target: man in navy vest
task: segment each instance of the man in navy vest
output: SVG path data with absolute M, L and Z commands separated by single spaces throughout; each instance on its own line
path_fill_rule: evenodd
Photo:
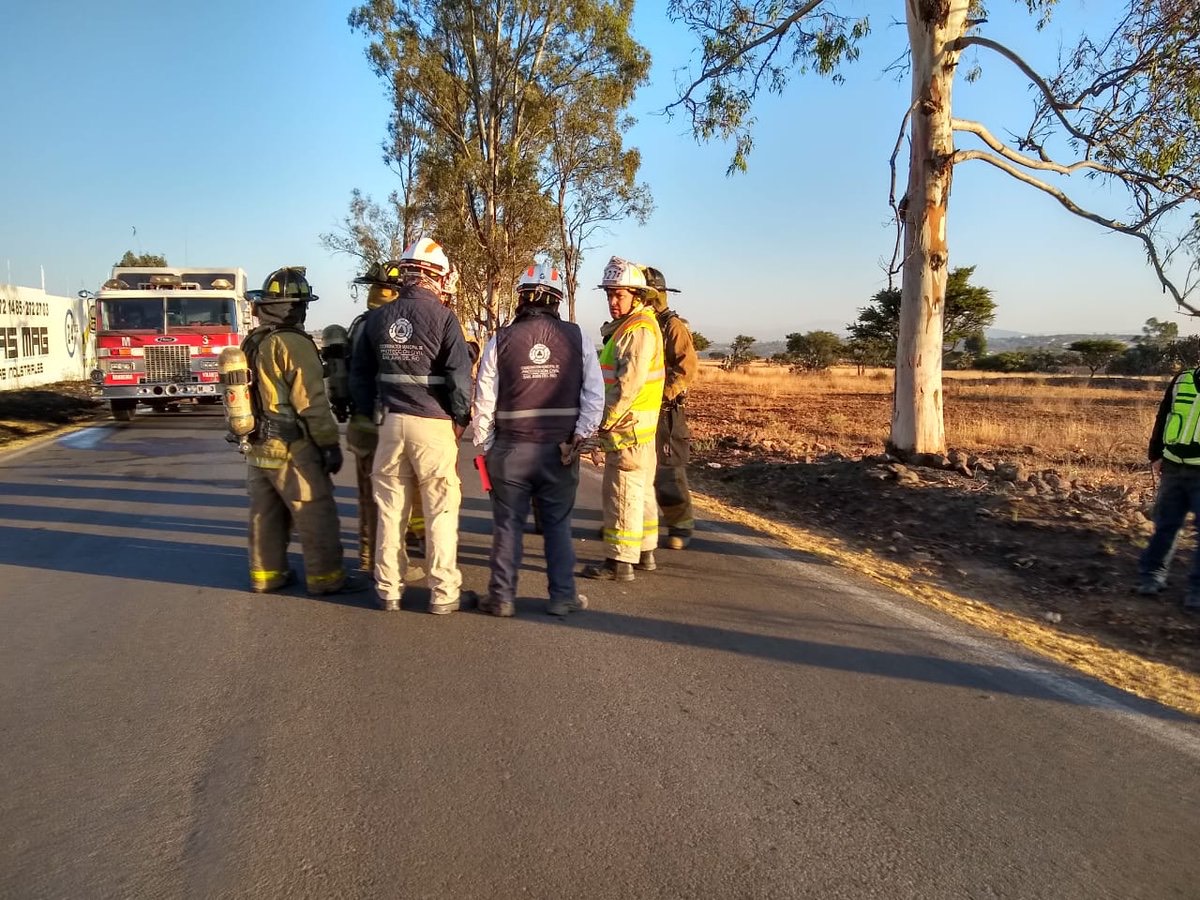
M 365 412 L 375 409 L 377 397 L 383 412 L 372 474 L 378 517 L 375 575 L 377 593 L 383 609 L 398 610 L 406 581 L 412 579 L 403 538 L 417 492 L 424 509 L 432 614 L 452 613 L 460 607 L 461 574 L 456 562 L 461 489 L 457 468 L 459 440 L 471 417 L 471 362 L 460 324 L 441 299 L 441 290 L 450 269 L 447 255 L 433 239 L 421 237 L 406 249 L 399 261 L 400 283 L 399 298 L 368 312 L 351 354 L 351 391 L 356 412 L 348 428 L 348 442 L 356 444 L 359 430 L 369 432 L 377 426 Z
M 526 269 L 517 285 L 518 303 L 515 320 L 491 337 L 481 356 L 476 393 L 474 443 L 486 451 L 486 464 L 492 485 L 493 533 L 488 593 L 479 608 L 495 616 L 512 616 L 522 555 L 524 530 L 532 499 L 539 505 L 549 592 L 548 614 L 561 616 L 586 607 L 586 599 L 576 592 L 571 522 L 579 476 L 578 446 L 596 432 L 603 412 L 604 388 L 596 350 L 577 324 L 561 321 L 558 310 L 563 294 L 562 276 L 555 268 L 535 264 Z

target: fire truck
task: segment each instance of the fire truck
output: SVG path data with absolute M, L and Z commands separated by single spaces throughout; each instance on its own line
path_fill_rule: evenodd
M 111 276 L 95 295 L 90 324 L 95 338 L 97 366 L 90 376 L 101 397 L 109 401 L 113 417 L 120 421 L 132 421 L 139 403 L 158 411 L 177 408 L 181 402 L 220 404 L 222 395 L 218 380 L 218 356 L 225 347 L 238 346 L 251 327 L 251 313 L 246 294 L 246 272 L 234 268 L 113 267 Z

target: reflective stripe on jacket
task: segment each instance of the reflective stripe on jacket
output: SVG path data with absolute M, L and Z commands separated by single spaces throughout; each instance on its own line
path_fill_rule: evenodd
M 1194 369 L 1182 373 L 1173 383 L 1170 409 L 1163 428 L 1163 458 L 1172 462 L 1185 465 L 1200 466 L 1200 444 L 1197 440 L 1197 427 L 1200 420 L 1200 405 L 1197 401 L 1197 390 Z
M 600 363 L 605 385 L 605 413 L 600 427 L 603 448 L 610 451 L 654 441 L 659 412 L 662 402 L 665 376 L 662 335 L 653 310 L 641 305 L 616 323 L 600 354 Z
M 356 412 L 371 414 L 377 399 L 384 411 L 427 418 L 450 419 L 464 427 L 469 420 L 472 386 L 472 364 L 460 324 L 452 312 L 441 303 L 438 295 L 423 287 L 404 287 L 399 298 L 368 312 L 352 349 L 350 372 L 351 391 Z
M 494 418 L 497 437 L 524 442 L 557 443 L 571 440 L 580 411 L 579 405 L 583 379 L 581 333 L 578 325 L 560 320 L 557 315 L 534 308 L 520 311 L 515 321 L 497 332 L 496 341 L 498 387 Z

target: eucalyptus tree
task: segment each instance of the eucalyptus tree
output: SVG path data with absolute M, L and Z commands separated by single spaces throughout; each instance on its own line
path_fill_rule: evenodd
M 569 316 L 574 322 L 579 269 L 590 240 L 611 223 L 631 217 L 643 224 L 654 208 L 649 187 L 636 179 L 642 158 L 636 149 L 624 147 L 624 135 L 636 120 L 624 112 L 632 101 L 637 88 L 647 80 L 651 56 L 630 34 L 633 0 L 618 0 L 607 3 L 573 3 L 573 28 L 580 34 L 584 50 L 572 75 L 554 91 L 551 135 L 546 162 L 546 188 L 554 203 L 557 222 L 556 256 L 563 266 Z
M 512 286 L 521 267 L 538 255 L 561 256 L 561 230 L 554 193 L 550 189 L 556 127 L 607 129 L 616 121 L 603 95 L 592 119 L 563 117 L 563 103 L 591 77 L 601 84 L 607 73 L 619 73 L 634 86 L 645 77 L 645 52 L 628 37 L 631 0 L 428 0 L 368 0 L 351 12 L 349 24 L 368 38 L 366 57 L 395 99 L 388 133 L 419 137 L 413 172 L 419 189 L 414 201 L 461 270 L 464 302 L 479 331 L 490 332 L 508 317 L 513 303 Z
M 941 382 L 942 321 L 949 264 L 947 217 L 953 168 L 970 160 L 985 164 L 1052 198 L 1071 213 L 1140 241 L 1162 287 L 1182 309 L 1197 314 L 1190 302 L 1198 271 L 1196 253 L 1200 224 L 1193 209 L 1200 192 L 1200 9 L 1194 0 L 1129 0 L 1108 31 L 1096 40 L 1085 35 L 1063 54 L 1057 72 L 1039 73 L 1020 53 L 988 36 L 982 0 L 903 0 L 911 91 L 909 108 L 898 112 L 898 135 L 890 160 L 894 183 L 890 199 L 898 231 L 890 274 L 900 273 L 902 295 L 890 445 L 903 454 L 940 453 L 945 446 Z M 840 79 L 844 64 L 858 58 L 861 40 L 870 31 L 868 18 L 843 15 L 846 5 L 835 0 L 670 0 L 669 12 L 700 38 L 699 70 L 675 103 L 688 111 L 698 138 L 733 138 L 735 149 L 729 171 L 744 169 L 752 146 L 752 103 L 762 91 L 781 92 L 793 73 L 810 71 Z M 951 97 L 963 52 L 972 48 L 981 56 L 1013 69 L 1030 84 L 1033 101 L 1028 119 L 1002 139 L 988 124 L 954 117 Z M 1117 212 L 1097 212 L 1069 193 L 1070 176 L 1101 179 L 1124 201 Z M 1039 29 L 1048 19 L 1057 0 L 1021 0 Z M 897 160 L 907 137 L 908 163 L 904 189 L 898 189 Z M 957 148 L 955 135 L 969 139 L 971 147 Z

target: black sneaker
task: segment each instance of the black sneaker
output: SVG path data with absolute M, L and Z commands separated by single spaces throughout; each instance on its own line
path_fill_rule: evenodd
M 585 566 L 581 573 L 582 577 L 591 579 L 624 582 L 634 581 L 633 564 L 607 559 L 602 562 Z
M 478 602 L 478 608 L 480 611 L 496 617 L 511 617 L 515 615 L 515 602 L 508 600 L 497 599 L 489 596 L 482 599 Z
M 547 614 L 555 616 L 565 616 L 572 612 L 577 612 L 587 608 L 588 604 L 588 600 L 586 596 L 578 593 L 575 598 L 571 600 L 550 601 L 547 607 Z
M 638 563 L 633 564 L 635 569 L 648 572 L 657 570 L 657 566 L 653 551 L 643 551 L 640 556 Z

